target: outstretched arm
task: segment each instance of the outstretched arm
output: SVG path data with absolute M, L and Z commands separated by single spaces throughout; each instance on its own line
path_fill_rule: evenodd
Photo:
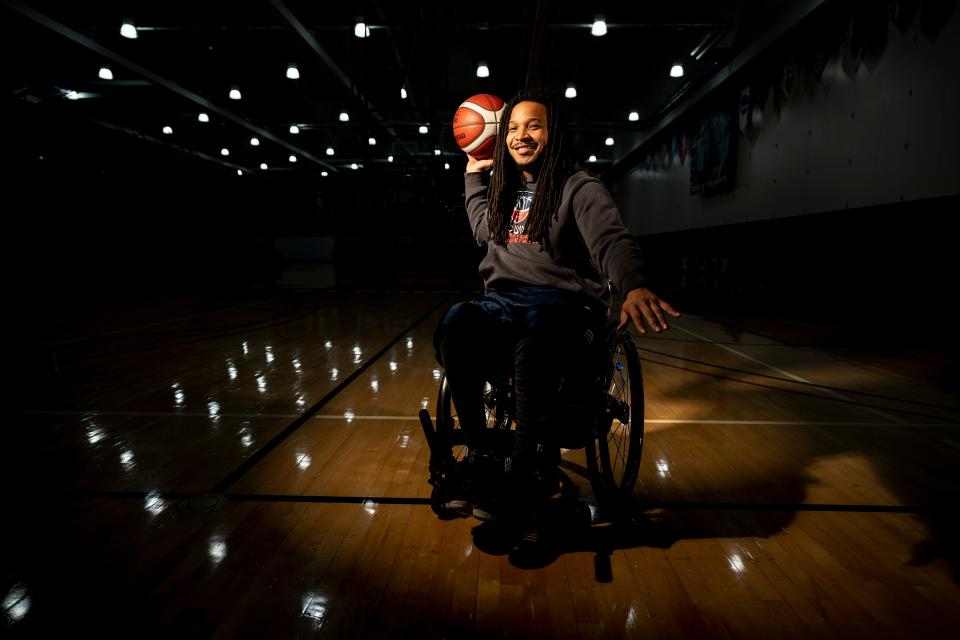
M 629 291 L 621 308 L 618 329 L 623 328 L 631 319 L 641 334 L 646 334 L 644 323 L 656 332 L 664 331 L 669 328 L 665 318 L 664 313 L 668 314 L 673 317 L 679 317 L 680 313 L 674 310 L 672 306 L 648 289 L 640 287 Z

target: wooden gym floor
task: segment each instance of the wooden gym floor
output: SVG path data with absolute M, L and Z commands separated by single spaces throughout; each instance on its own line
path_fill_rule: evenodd
M 473 519 L 440 521 L 428 507 L 427 450 L 415 416 L 423 404 L 433 408 L 437 375 L 430 335 L 443 310 L 459 297 L 443 294 L 344 294 L 320 292 L 263 292 L 257 297 L 220 301 L 178 300 L 64 312 L 55 325 L 24 330 L 6 346 L 1 466 L 6 514 L 0 537 L 2 636 L 42 637 L 89 632 L 94 637 L 604 637 L 953 637 L 960 625 L 957 495 L 960 452 L 960 401 L 900 355 L 867 361 L 794 328 L 790 341 L 777 338 L 776 327 L 753 331 L 748 323 L 686 314 L 665 335 L 637 336 L 646 375 L 646 444 L 636 496 L 646 518 L 636 527 L 587 526 L 560 518 L 541 540 L 506 541 L 489 536 Z M 576 470 L 578 452 L 569 452 L 566 467 Z

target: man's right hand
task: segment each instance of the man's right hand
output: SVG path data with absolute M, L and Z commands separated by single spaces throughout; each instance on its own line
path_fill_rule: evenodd
M 488 159 L 477 159 L 467 153 L 468 161 L 466 167 L 466 173 L 477 173 L 489 170 L 493 167 L 494 161 L 492 158 Z

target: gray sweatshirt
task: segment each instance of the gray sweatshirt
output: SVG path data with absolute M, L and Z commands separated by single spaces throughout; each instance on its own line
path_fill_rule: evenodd
M 470 224 L 478 245 L 487 244 L 487 253 L 480 264 L 479 271 L 487 291 L 526 285 L 546 285 L 586 295 L 609 306 L 608 278 L 623 295 L 635 288 L 646 286 L 646 279 L 642 276 L 643 261 L 641 253 L 632 235 L 622 222 L 617 208 L 605 186 L 596 178 L 583 171 L 578 171 L 569 177 L 563 188 L 558 219 L 553 221 L 550 228 L 550 253 L 542 249 L 539 243 L 528 241 L 523 231 L 536 183 L 525 183 L 518 195 L 518 202 L 508 240 L 505 246 L 490 242 L 487 221 L 487 193 L 488 173 L 465 173 L 465 201 Z

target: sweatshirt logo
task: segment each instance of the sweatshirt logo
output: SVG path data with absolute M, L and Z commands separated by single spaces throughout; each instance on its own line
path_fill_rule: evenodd
M 517 199 L 511 218 L 511 223 L 507 239 L 507 243 L 525 244 L 530 243 L 526 230 L 527 223 L 533 196 L 533 192 L 528 190 L 518 190 Z

